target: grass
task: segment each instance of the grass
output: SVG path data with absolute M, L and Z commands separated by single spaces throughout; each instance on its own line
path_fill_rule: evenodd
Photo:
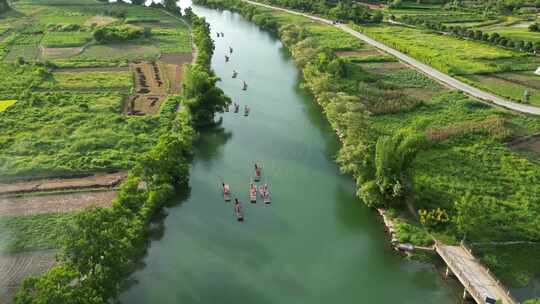
M 483 245 L 476 245 L 473 247 L 475 254 L 480 256 L 483 263 L 490 268 L 501 281 L 507 286 L 515 288 L 525 287 L 536 275 L 540 273 L 540 249 L 540 245 L 507 245 L 503 246 Z
M 0 112 L 4 112 L 6 110 L 11 106 L 16 103 L 16 100 L 0 100 Z
M 502 77 L 497 77 L 498 74 L 489 74 L 485 75 L 468 75 L 460 77 L 461 79 L 487 91 L 491 92 L 500 96 L 508 98 L 518 102 L 522 102 L 525 90 L 528 90 L 530 94 L 529 103 L 540 106 L 540 88 L 535 88 L 523 83 L 518 83 L 510 77 L 506 79 Z
M 88 42 L 92 39 L 92 34 L 89 32 L 47 32 L 40 43 L 45 47 L 52 48 L 72 47 L 81 46 Z
M 128 71 L 121 71 L 115 72 L 109 71 L 111 72 L 64 72 L 54 73 L 51 81 L 46 82 L 41 85 L 41 88 L 46 89 L 77 90 L 120 90 L 128 92 L 133 85 L 133 79 L 132 74 Z
M 32 61 L 37 59 L 39 55 L 39 50 L 38 45 L 14 45 L 9 48 L 9 51 L 4 58 L 4 61 L 9 62 L 14 62 L 20 57 L 27 61 Z
M 152 41 L 161 52 L 166 53 L 191 53 L 192 51 L 190 35 L 189 30 L 184 26 L 180 26 L 175 29 L 167 29 L 157 28 L 152 30 Z
M 5 217 L 0 217 L 0 229 L 3 233 L 0 242 L 0 250 L 6 252 L 14 252 L 43 249 L 58 248 L 62 239 L 65 234 L 65 228 L 73 217 L 73 214 L 42 214 L 40 215 Z
M 16 99 L 25 90 L 30 89 L 41 84 L 49 76 L 45 69 L 37 66 L 28 64 L 29 65 L 18 66 L 14 64 L 0 63 L 0 79 L 3 79 L 0 83 L 0 99 Z

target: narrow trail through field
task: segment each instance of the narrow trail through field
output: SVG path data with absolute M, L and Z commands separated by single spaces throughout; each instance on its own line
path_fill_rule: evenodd
M 516 103 L 495 95 L 486 92 L 460 81 L 429 66 L 405 54 L 400 52 L 361 33 L 352 29 L 348 26 L 343 24 L 338 24 L 334 25 L 332 21 L 319 17 L 287 9 L 264 4 L 248 0 L 242 1 L 255 5 L 267 8 L 286 12 L 292 14 L 302 16 L 320 22 L 334 26 L 375 47 L 389 54 L 394 56 L 400 60 L 407 63 L 422 73 L 443 83 L 481 100 L 487 101 L 510 110 L 527 114 L 540 115 L 540 108 Z

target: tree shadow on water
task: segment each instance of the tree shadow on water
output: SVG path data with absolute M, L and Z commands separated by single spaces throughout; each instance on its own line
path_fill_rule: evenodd
M 223 153 L 223 148 L 233 135 L 231 131 L 226 131 L 221 125 L 221 118 L 218 123 L 203 127 L 199 131 L 200 135 L 195 145 L 194 153 L 195 155 L 195 161 L 198 163 L 202 163 L 205 167 L 210 166 L 213 161 L 222 157 Z

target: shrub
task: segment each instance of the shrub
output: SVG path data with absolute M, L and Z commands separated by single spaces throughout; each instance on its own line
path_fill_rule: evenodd
M 97 28 L 93 33 L 93 36 L 96 41 L 100 43 L 116 42 L 127 41 L 138 39 L 144 36 L 149 33 L 142 28 L 131 25 L 123 25 L 119 26 L 106 26 Z

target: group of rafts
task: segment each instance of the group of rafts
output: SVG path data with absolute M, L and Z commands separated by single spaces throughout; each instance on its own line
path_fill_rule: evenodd
M 271 204 L 271 199 L 268 184 L 257 186 L 257 183 L 261 181 L 262 173 L 262 168 L 256 164 L 254 165 L 255 174 L 252 181 L 249 186 L 249 199 L 251 203 L 256 203 L 259 196 L 265 204 Z M 243 215 L 241 203 L 238 198 L 234 198 L 234 207 L 235 215 L 238 221 L 243 221 L 244 218 Z M 222 182 L 222 187 L 223 195 L 225 202 L 231 202 L 231 188 L 229 184 Z
M 233 47 L 229 47 L 229 52 L 225 57 L 225 62 L 229 62 L 230 58 L 230 56 L 232 56 L 233 51 Z M 235 113 L 239 113 L 240 109 L 240 105 L 236 103 L 233 103 L 233 112 Z M 250 111 L 250 110 L 249 106 L 245 105 L 244 108 L 244 116 L 248 116 Z M 246 91 L 248 87 L 246 82 L 242 80 L 242 90 Z M 238 73 L 235 69 L 234 71 L 233 69 L 232 78 L 236 78 L 238 77 Z M 220 37 L 224 37 L 224 33 L 222 32 L 218 32 L 217 35 L 218 39 Z M 228 104 L 225 109 L 225 113 L 230 111 Z

